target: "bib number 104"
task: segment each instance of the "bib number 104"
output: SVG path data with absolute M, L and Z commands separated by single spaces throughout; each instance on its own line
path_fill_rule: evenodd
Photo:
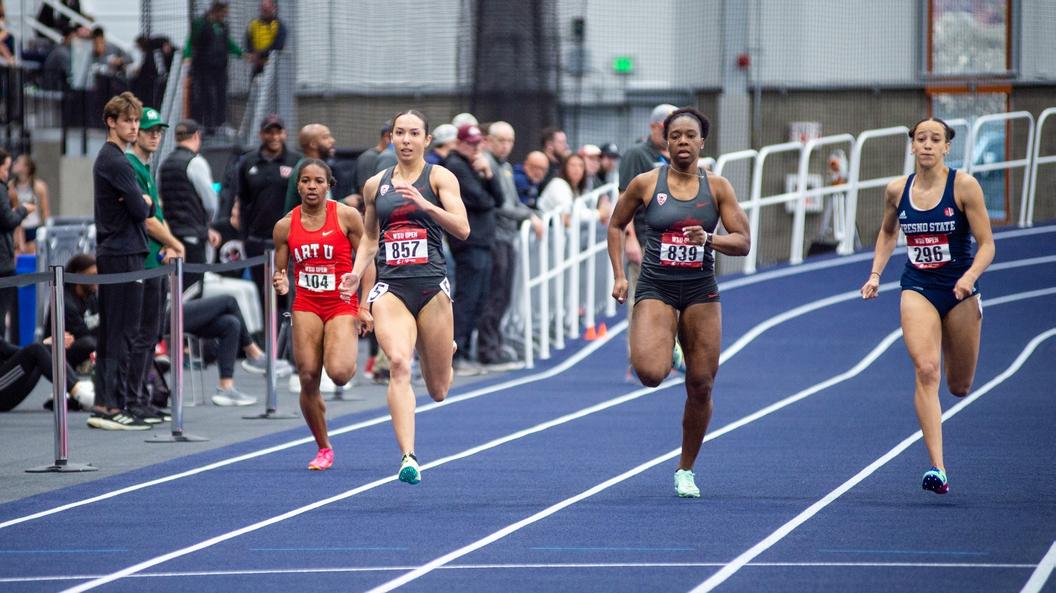
M 314 292 L 321 292 L 335 290 L 336 286 L 334 274 L 326 274 L 301 272 L 298 279 L 298 286 Z

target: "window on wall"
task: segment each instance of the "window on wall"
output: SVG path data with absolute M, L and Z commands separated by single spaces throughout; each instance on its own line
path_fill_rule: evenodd
M 926 73 L 928 77 L 936 78 L 1001 77 L 1010 75 L 1013 69 L 1012 57 L 1012 15 L 1011 0 L 927 0 Z
M 932 115 L 947 120 L 960 120 L 947 164 L 955 169 L 1005 160 L 1007 152 L 1007 124 L 984 126 L 970 150 L 963 144 L 967 139 L 967 132 L 978 116 L 1008 111 L 1011 86 L 999 79 L 1008 79 L 1014 74 L 1012 0 L 925 0 L 925 74 Z M 990 217 L 996 221 L 1007 221 L 1009 210 L 1008 174 L 1005 170 L 978 173 Z

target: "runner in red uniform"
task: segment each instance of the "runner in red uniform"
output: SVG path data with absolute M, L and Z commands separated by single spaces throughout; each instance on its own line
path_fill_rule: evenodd
M 296 292 L 293 304 L 293 347 L 301 384 L 300 403 L 302 412 L 319 448 L 317 455 L 308 466 L 311 470 L 326 470 L 333 464 L 334 454 L 329 441 L 325 415 L 325 404 L 319 390 L 321 371 L 324 365 L 329 376 L 339 385 L 347 383 L 355 373 L 358 344 L 357 335 L 372 330 L 373 320 L 366 308 L 360 308 L 358 294 L 343 300 L 337 290 L 341 277 L 352 270 L 353 253 L 358 247 L 364 232 L 362 218 L 355 209 L 326 198 L 327 190 L 335 184 L 331 171 L 325 163 L 316 159 L 305 159 L 297 173 L 297 188 L 302 202 L 275 225 L 273 235 L 276 251 L 273 284 L 279 295 L 289 292 L 288 261 L 293 257 Z M 367 274 L 374 274 L 372 265 Z

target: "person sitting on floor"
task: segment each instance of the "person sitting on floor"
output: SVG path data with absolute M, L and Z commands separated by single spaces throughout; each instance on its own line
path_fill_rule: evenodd
M 22 349 L 0 338 L 0 412 L 8 412 L 15 408 L 31 394 L 42 376 L 48 380 L 52 381 L 52 368 L 51 351 L 48 345 L 51 339 L 46 339 L 46 343 L 33 343 Z M 66 391 L 68 395 L 67 405 L 70 410 L 89 410 L 94 402 L 94 388 L 91 381 L 76 381 L 76 373 L 67 363 L 66 368 Z M 64 341 L 67 348 L 75 338 L 66 332 Z M 50 397 L 43 406 L 51 410 L 53 403 Z

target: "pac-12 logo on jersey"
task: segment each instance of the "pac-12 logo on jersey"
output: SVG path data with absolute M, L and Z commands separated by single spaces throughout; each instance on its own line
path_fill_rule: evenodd
M 667 199 L 667 194 L 663 193 L 658 193 L 656 197 L 657 201 L 660 206 L 664 205 Z
M 381 195 L 385 195 L 390 187 L 388 184 L 383 184 L 379 189 L 380 196 Z
M 953 217 L 954 215 L 954 209 L 951 207 L 946 207 L 944 210 L 944 215 L 947 217 Z

